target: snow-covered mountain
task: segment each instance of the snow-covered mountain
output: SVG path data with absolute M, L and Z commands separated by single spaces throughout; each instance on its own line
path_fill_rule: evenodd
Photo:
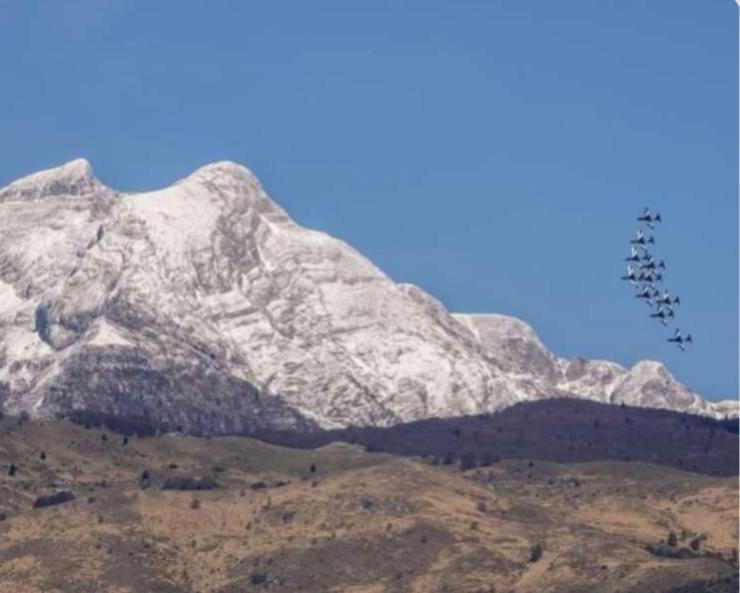
M 466 315 L 454 314 L 455 318 L 467 326 L 482 344 L 487 358 L 503 364 L 506 373 L 510 376 L 533 381 L 542 397 L 575 396 L 602 402 L 644 407 L 656 407 L 715 417 L 738 416 L 738 402 L 734 400 L 711 402 L 705 400 L 674 379 L 661 362 L 643 361 L 628 369 L 610 361 L 557 358 L 540 341 L 531 327 L 519 319 L 502 315 Z
M 395 283 L 352 247 L 323 233 L 300 227 L 267 196 L 251 171 L 230 162 L 210 164 L 164 190 L 125 194 L 102 185 L 85 160 L 78 160 L 23 178 L 0 190 L 0 403 L 7 411 L 42 416 L 81 410 L 147 418 L 157 423 L 194 432 L 235 432 L 259 428 L 308 429 L 318 426 L 385 425 L 434 416 L 448 416 L 493 411 L 523 400 L 564 395 L 722 416 L 738 404 L 710 404 L 675 381 L 659 363 L 643 362 L 628 370 L 609 362 L 559 359 L 549 352 L 526 323 L 500 315 L 452 315 L 436 300 L 415 286 Z

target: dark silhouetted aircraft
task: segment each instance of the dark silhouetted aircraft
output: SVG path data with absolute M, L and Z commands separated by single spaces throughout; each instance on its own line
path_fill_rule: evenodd
M 668 306 L 659 306 L 656 312 L 651 314 L 649 317 L 659 319 L 664 326 L 668 326 L 667 319 L 675 317 L 673 309 Z
M 641 222 L 645 222 L 651 229 L 655 229 L 656 224 L 663 221 L 662 220 L 660 213 L 652 214 L 649 208 L 645 207 L 642 215 L 638 216 L 637 220 Z
M 635 245 L 640 245 L 644 247 L 648 244 L 655 244 L 654 236 L 647 237 L 640 229 L 636 233 L 636 237 L 629 242 Z
M 675 329 L 674 335 L 666 341 L 673 343 L 676 343 L 681 350 L 685 352 L 686 344 L 693 344 L 693 342 L 691 334 L 687 334 L 684 338 L 679 329 Z

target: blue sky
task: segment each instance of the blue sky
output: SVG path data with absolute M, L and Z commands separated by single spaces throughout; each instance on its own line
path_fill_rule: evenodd
M 522 1 L 252 1 L 10 0 L 0 3 L 0 185 L 29 172 L 82 156 L 90 159 L 100 179 L 114 187 L 136 191 L 165 185 L 206 163 L 227 158 L 247 165 L 260 177 L 270 194 L 301 223 L 342 237 L 371 258 L 394 279 L 419 284 L 455 311 L 500 312 L 524 317 L 557 354 L 612 359 L 628 366 L 643 358 L 663 360 L 679 380 L 712 399 L 738 396 L 738 72 L 737 6 L 730 0 Z M 682 296 L 678 326 L 695 334 L 695 348 L 682 354 L 665 342 L 667 333 L 619 280 L 636 216 L 645 204 L 664 214 L 655 251 L 667 261 L 666 286 Z

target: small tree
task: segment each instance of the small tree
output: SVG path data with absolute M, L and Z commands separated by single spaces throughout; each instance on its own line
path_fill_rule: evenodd
M 529 562 L 536 562 L 542 557 L 543 551 L 541 544 L 537 544 L 530 549 L 530 553 Z
M 668 537 L 666 541 L 667 544 L 672 547 L 676 547 L 678 543 L 678 539 L 676 533 L 673 531 L 671 531 L 668 536 Z
M 144 489 L 148 488 L 151 484 L 151 475 L 148 469 L 143 470 L 138 479 L 138 484 L 140 488 Z

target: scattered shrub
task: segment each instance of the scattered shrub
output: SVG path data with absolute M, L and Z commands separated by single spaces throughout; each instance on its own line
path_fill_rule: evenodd
M 647 551 L 657 556 L 677 559 L 696 558 L 699 554 L 693 550 L 685 547 L 683 548 L 678 548 L 665 543 L 652 544 L 652 543 L 646 546 Z
M 162 490 L 195 491 L 209 490 L 218 488 L 218 484 L 211 477 L 197 478 L 185 476 L 179 477 L 171 477 L 166 479 L 162 486 Z
M 295 511 L 287 511 L 282 515 L 281 520 L 285 523 L 290 523 L 293 519 L 295 516 Z
M 537 562 L 542 556 L 543 552 L 543 548 L 540 543 L 535 545 L 531 547 L 530 551 L 529 562 Z
M 33 508 L 36 509 L 60 504 L 72 501 L 75 498 L 73 493 L 68 490 L 64 490 L 48 495 L 44 495 L 37 498 L 33 504 Z
M 13 477 L 15 476 L 18 470 L 18 468 L 14 463 L 10 463 L 9 467 L 8 468 L 8 476 Z
M 149 470 L 145 469 L 140 475 L 138 479 L 138 484 L 141 489 L 147 489 L 151 484 L 151 475 Z

